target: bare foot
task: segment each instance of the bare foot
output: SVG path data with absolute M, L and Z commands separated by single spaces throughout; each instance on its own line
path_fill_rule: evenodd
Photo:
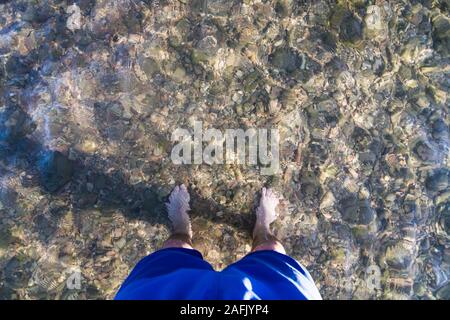
M 281 242 L 270 232 L 270 224 L 277 218 L 277 214 L 275 210 L 279 202 L 279 197 L 270 189 L 262 188 L 261 195 L 260 204 L 256 211 L 256 217 L 257 217 L 253 233 L 253 244 L 252 251 L 267 250 L 273 250 L 285 254 L 285 250 Z
M 183 234 L 188 235 L 191 239 L 192 235 L 191 223 L 189 216 L 187 212 L 190 210 L 189 201 L 190 201 L 190 197 L 186 187 L 183 183 L 181 186 L 176 186 L 172 192 L 169 198 L 169 202 L 166 203 L 166 206 L 169 218 L 172 223 L 173 229 L 173 234 Z
M 275 209 L 279 202 L 279 198 L 275 194 L 269 187 L 269 189 L 263 188 L 261 192 L 261 196 L 260 203 L 256 211 L 256 216 L 257 218 L 255 226 L 255 232 L 257 229 L 261 229 L 269 233 L 270 228 L 270 224 L 276 219 L 277 215 Z

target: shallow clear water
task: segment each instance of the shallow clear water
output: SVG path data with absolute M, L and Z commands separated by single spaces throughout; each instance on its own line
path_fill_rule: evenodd
M 158 248 L 170 233 L 163 205 L 175 183 L 189 184 L 195 245 L 218 270 L 250 251 L 253 211 L 261 186 L 271 186 L 284 196 L 279 219 L 274 225 L 275 234 L 284 242 L 287 252 L 308 268 L 325 299 L 449 299 L 449 202 L 450 196 L 448 91 L 449 83 L 449 8 L 445 1 L 404 2 L 399 0 L 376 6 L 371 1 L 212 1 L 200 0 L 144 1 L 133 0 L 19 1 L 0 0 L 0 299 L 56 298 L 60 299 L 111 298 L 136 261 Z M 278 129 L 280 134 L 280 172 L 263 176 L 258 165 L 217 164 L 175 165 L 171 160 L 172 134 L 178 127 L 193 130 L 194 121 L 202 121 L 204 128 Z

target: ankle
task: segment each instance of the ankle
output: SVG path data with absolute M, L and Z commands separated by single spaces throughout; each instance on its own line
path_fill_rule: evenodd
M 185 242 L 190 244 L 191 246 L 192 244 L 192 238 L 191 234 L 182 232 L 175 232 L 173 233 L 172 233 L 168 240 L 177 240 Z
M 165 241 L 162 247 L 162 249 L 169 248 L 182 248 L 193 249 L 192 245 L 190 243 L 180 240 L 173 239 L 169 239 Z
M 252 235 L 253 235 L 253 239 L 258 238 L 265 239 L 269 239 L 272 235 L 272 231 L 271 233 L 270 228 L 268 225 L 264 224 L 259 221 L 258 220 L 255 224 Z
M 277 240 L 268 240 L 268 241 L 257 244 L 254 242 L 251 252 L 267 250 L 275 251 L 284 254 L 286 254 L 286 252 L 282 244 Z
M 189 238 L 190 239 L 192 238 L 192 234 L 191 227 L 189 226 L 174 226 L 172 234 L 172 236 L 175 235 L 183 235 Z

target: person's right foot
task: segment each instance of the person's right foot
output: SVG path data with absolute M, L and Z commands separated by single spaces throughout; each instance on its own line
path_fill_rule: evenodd
M 192 235 L 191 224 L 189 216 L 187 212 L 190 210 L 189 201 L 190 201 L 190 197 L 186 187 L 183 183 L 181 186 L 176 186 L 169 197 L 169 202 L 166 203 L 167 213 L 168 211 L 168 216 L 172 223 L 173 229 L 173 234 L 187 234 L 191 239 Z
M 253 233 L 254 237 L 258 234 L 270 234 L 270 224 L 276 219 L 277 215 L 275 209 L 279 202 L 279 198 L 275 194 L 269 187 L 269 189 L 263 188 L 261 192 L 261 196 L 260 203 L 256 211 L 256 222 Z

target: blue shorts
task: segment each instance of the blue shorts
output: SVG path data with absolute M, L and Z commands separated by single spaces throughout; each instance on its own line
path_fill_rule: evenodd
M 153 300 L 172 299 L 182 300 L 187 299 L 197 300 L 214 299 L 238 300 L 269 299 L 322 299 L 320 294 L 307 270 L 295 260 L 288 256 L 274 251 L 265 250 L 253 252 L 219 272 L 215 271 L 209 263 L 204 260 L 200 252 L 192 249 L 176 248 L 166 248 L 155 252 L 144 258 L 137 264 L 119 290 L 115 298 L 119 300 L 140 300 L 149 299 Z

